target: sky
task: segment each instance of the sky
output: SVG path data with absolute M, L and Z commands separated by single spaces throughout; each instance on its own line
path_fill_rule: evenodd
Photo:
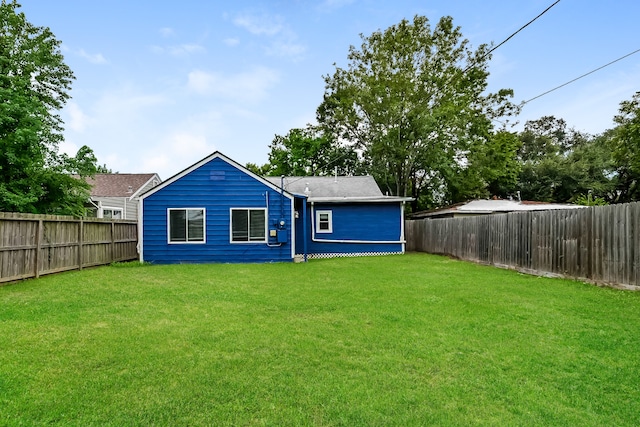
M 442 16 L 450 16 L 474 48 L 485 43 L 500 43 L 552 4 L 555 0 L 405 0 L 383 1 L 361 0 L 282 1 L 128 0 L 92 1 L 83 0 L 20 0 L 21 10 L 33 25 L 49 27 L 61 43 L 65 61 L 75 74 L 70 100 L 61 113 L 65 126 L 65 139 L 59 151 L 74 155 L 83 144 L 93 149 L 100 163 L 119 173 L 157 173 L 165 180 L 217 150 L 240 163 L 266 164 L 270 145 L 274 137 L 315 122 L 315 114 L 325 90 L 323 76 L 333 74 L 336 66 L 346 69 L 349 46 L 361 46 L 361 35 L 367 36 L 417 15 L 425 15 L 434 27 Z M 640 3 L 636 0 L 563 0 L 495 51 L 489 65 L 489 93 L 506 87 L 515 90 L 514 103 L 525 101 L 640 48 Z M 515 131 L 527 121 L 551 115 L 565 120 L 569 127 L 595 135 L 613 127 L 620 103 L 640 90 L 640 52 L 523 106 Z

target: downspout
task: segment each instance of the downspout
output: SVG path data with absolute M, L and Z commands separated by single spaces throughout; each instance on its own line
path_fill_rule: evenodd
M 307 200 L 306 196 L 303 200 L 303 228 L 302 226 L 303 234 L 303 250 L 304 262 L 307 262 L 307 232 L 306 234 L 307 226 Z

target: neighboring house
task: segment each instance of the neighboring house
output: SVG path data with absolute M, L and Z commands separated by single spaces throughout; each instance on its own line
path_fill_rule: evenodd
M 410 219 L 419 219 L 428 218 L 432 219 L 441 218 L 447 218 L 473 216 L 505 213 L 519 211 L 535 211 L 584 208 L 585 206 L 569 204 L 560 204 L 541 202 L 523 201 L 493 199 L 489 200 L 474 200 L 469 202 L 461 203 L 438 209 L 426 211 L 417 212 L 410 215 Z
M 292 261 L 296 258 L 359 255 L 404 252 L 404 231 L 403 210 L 404 202 L 411 199 L 383 196 L 372 177 L 331 177 L 265 178 L 257 175 L 219 152 L 214 153 L 141 195 L 139 218 L 140 260 L 157 263 L 266 262 Z
M 89 209 L 91 216 L 102 218 L 127 219 L 138 220 L 138 206 L 140 194 L 160 184 L 162 179 L 155 173 L 143 174 L 126 174 L 116 173 L 114 174 L 97 174 L 93 177 L 86 180 L 92 186 Z

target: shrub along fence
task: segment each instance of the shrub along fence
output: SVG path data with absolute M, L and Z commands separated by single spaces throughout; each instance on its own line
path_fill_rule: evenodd
M 419 251 L 453 256 L 462 259 L 513 269 L 532 274 L 568 277 L 630 289 L 640 290 L 640 202 L 627 204 L 556 211 L 533 211 L 459 218 L 406 220 L 405 231 L 408 251 Z
M 22 213 L 0 213 L 0 283 L 69 270 L 137 259 L 137 225 L 136 221 L 120 220 L 108 220 L 92 218 L 78 218 L 63 216 L 20 214 Z

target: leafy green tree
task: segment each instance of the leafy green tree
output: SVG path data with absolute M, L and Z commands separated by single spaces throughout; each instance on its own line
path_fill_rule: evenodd
M 420 203 L 433 204 L 446 203 L 465 196 L 476 188 L 464 189 L 463 193 L 454 197 L 449 189 L 451 183 L 468 165 L 467 157 L 472 147 L 488 140 L 492 129 L 491 119 L 514 113 L 517 109 L 508 99 L 513 95 L 511 90 L 501 90 L 494 94 L 486 94 L 488 73 L 489 46 L 482 45 L 474 51 L 462 36 L 460 28 L 455 26 L 451 17 L 443 17 L 432 31 L 428 19 L 423 16 L 415 16 L 412 22 L 405 20 L 383 31 L 376 31 L 368 37 L 362 36 L 361 48 L 349 47 L 347 68 L 336 67 L 334 74 L 325 76 L 325 92 L 323 101 L 317 111 L 318 122 L 337 139 L 363 151 L 363 155 L 370 162 L 371 172 L 383 188 L 389 189 L 392 194 L 420 198 Z
M 69 67 L 64 63 L 59 42 L 48 28 L 35 26 L 28 22 L 24 14 L 17 11 L 20 6 L 15 0 L 10 2 L 3 0 L 0 4 L 0 149 L 3 154 L 0 158 L 0 210 L 43 213 L 82 214 L 82 206 L 88 195 L 88 187 L 83 180 L 70 177 L 69 173 L 95 173 L 95 156 L 88 147 L 83 147 L 74 158 L 58 155 L 58 145 L 63 139 L 63 124 L 58 112 L 68 100 L 73 74 Z
M 616 169 L 616 176 L 617 186 L 614 202 L 627 202 L 640 200 L 640 92 L 637 92 L 633 95 L 631 100 L 621 102 L 619 110 L 619 114 L 614 117 L 614 121 L 617 125 L 614 131 L 611 141 L 611 147 Z
M 102 165 L 97 164 L 96 167 L 96 173 L 103 174 L 112 174 L 114 173 L 112 169 L 108 168 L 106 164 L 102 164 Z
M 303 129 L 298 128 L 292 129 L 284 136 L 276 135 L 270 146 L 269 164 L 258 169 L 269 175 L 276 176 L 315 176 L 330 175 L 336 172 L 341 175 L 350 175 L 362 172 L 361 164 L 356 151 L 351 147 L 341 146 L 332 138 L 316 127 L 309 125 Z
M 570 133 L 564 120 L 549 116 L 545 116 L 539 119 L 526 122 L 523 132 L 519 136 L 522 144 L 518 154 L 521 164 L 518 187 L 521 192 L 521 197 L 526 200 L 554 202 L 565 201 L 557 198 L 557 190 L 563 179 L 565 163 L 564 158 L 569 151 L 572 143 L 568 141 Z
M 260 176 L 269 176 L 272 168 L 271 164 L 269 163 L 264 164 L 261 166 L 254 163 L 249 162 L 245 166 L 248 170 Z
M 612 173 L 614 169 L 610 150 L 607 145 L 608 135 L 604 134 L 596 137 L 569 129 L 565 121 L 551 116 L 545 116 L 538 120 L 526 122 L 524 131 L 519 135 L 522 145 L 518 155 L 522 163 L 519 177 L 518 188 L 521 192 L 522 198 L 529 200 L 556 202 L 572 202 L 588 194 L 607 201 L 611 196 L 614 184 Z
M 611 200 L 615 191 L 615 166 L 608 142 L 608 133 L 596 136 L 574 132 L 574 142 L 571 151 L 561 163 L 560 184 L 556 189 L 555 195 L 557 200 L 579 203 L 580 196 L 587 197 L 587 202 L 590 198 L 594 203 L 600 200 L 606 202 Z
M 460 191 L 462 197 L 470 195 L 480 198 L 496 196 L 502 198 L 513 196 L 517 191 L 518 178 L 521 168 L 521 164 L 518 158 L 518 152 L 522 146 L 517 134 L 504 130 L 490 134 L 486 141 L 477 142 L 473 145 L 468 156 L 469 166 L 457 177 L 462 186 L 467 181 L 469 189 Z
M 603 206 L 608 204 L 604 198 L 599 197 L 595 196 L 591 193 L 585 194 L 581 194 L 574 198 L 574 203 L 576 204 L 586 206 Z

